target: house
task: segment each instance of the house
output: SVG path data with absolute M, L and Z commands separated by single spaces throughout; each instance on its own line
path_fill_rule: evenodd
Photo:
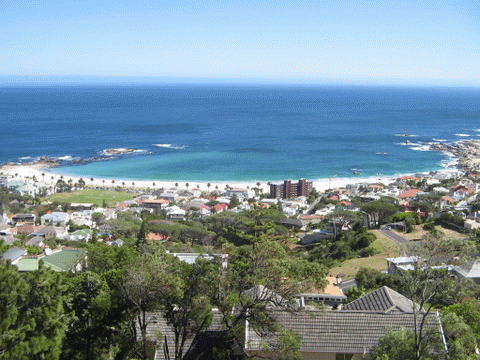
M 359 360 L 367 358 L 370 351 L 387 332 L 401 328 L 412 329 L 419 326 L 424 316 L 418 316 L 418 309 L 415 315 L 413 303 L 402 295 L 387 287 L 383 287 L 360 298 L 346 305 L 340 310 L 314 310 L 293 312 L 280 309 L 272 310 L 270 315 L 284 328 L 292 330 L 302 337 L 299 351 L 301 358 L 311 360 L 335 360 L 340 359 Z M 245 351 L 256 360 L 273 353 L 266 349 L 266 344 L 275 346 L 276 338 L 275 334 L 268 336 L 262 336 L 246 321 L 245 334 Z M 429 313 L 425 318 L 424 331 L 432 332 L 443 338 L 443 331 L 438 313 Z
M 222 268 L 226 268 L 228 265 L 228 254 L 223 254 L 215 253 L 211 254 L 191 253 L 170 253 L 175 256 L 180 260 L 185 262 L 189 264 L 194 264 L 198 257 L 199 258 L 209 260 L 217 259 L 221 260 Z
M 215 213 L 219 213 L 228 209 L 228 205 L 224 203 L 220 203 L 222 204 L 217 204 L 213 206 L 213 208 L 215 211 Z
M 147 239 L 150 240 L 161 241 L 166 240 L 170 239 L 168 238 L 170 237 L 164 234 L 151 232 L 147 234 Z
M 170 201 L 171 200 L 168 200 L 160 198 L 161 199 L 150 199 L 138 201 L 140 202 L 138 203 L 145 207 L 150 208 L 158 208 L 162 209 L 167 207 L 169 205 Z
M 31 223 L 27 223 L 22 225 L 17 225 L 16 228 L 17 234 L 24 234 L 29 235 L 37 232 L 43 229 L 45 227 L 43 226 L 36 226 Z
M 387 270 L 388 274 L 392 274 L 396 272 L 398 270 L 414 270 L 417 265 L 418 267 L 418 264 L 421 259 L 418 257 L 398 257 L 394 258 L 384 258 L 387 262 Z
M 92 239 L 94 230 L 88 229 L 82 229 L 74 232 L 70 234 L 64 236 L 64 240 L 65 239 L 72 241 L 85 241 L 87 242 Z
M 476 284 L 480 284 L 480 266 L 479 262 L 476 261 L 472 263 L 460 266 L 455 266 L 452 271 L 453 275 L 454 275 L 459 278 L 466 279 L 470 279 L 476 283 Z
M 68 234 L 67 228 L 63 227 L 48 226 L 44 228 L 36 232 L 36 233 L 41 234 L 46 238 L 44 239 L 59 238 L 63 238 L 67 236 Z
M 11 219 L 13 223 L 35 223 L 36 216 L 33 214 L 15 214 Z
M 417 196 L 418 194 L 423 192 L 422 190 L 416 189 L 410 189 L 408 190 L 403 192 L 397 196 L 397 198 L 402 199 L 411 199 Z
M 50 250 L 43 254 L 34 256 L 24 256 L 15 264 L 18 268 L 19 271 L 33 271 L 38 269 L 39 260 L 42 260 L 45 266 L 57 272 L 76 272 L 81 270 L 83 266 L 83 262 L 86 257 L 86 251 L 83 249 L 65 248 L 61 248 L 53 251 Z
M 27 246 L 43 247 L 44 245 L 45 238 L 41 236 L 34 236 L 34 237 L 28 240 L 25 244 Z
M 70 214 L 65 212 L 53 212 L 43 215 L 41 218 L 41 224 L 47 226 L 66 226 L 68 222 L 70 219 Z
M 18 248 L 14 247 L 16 248 L 11 248 L 2 254 L 0 258 L 0 262 L 3 262 L 9 260 L 12 264 L 16 264 L 21 258 L 21 257 L 27 253 L 27 250 L 23 248 Z
M 124 241 L 120 239 L 115 239 L 117 240 L 111 241 L 106 242 L 107 245 L 119 247 L 123 246 L 124 242 Z
M 336 278 L 329 275 L 326 279 L 328 283 L 324 290 L 321 291 L 312 286 L 307 286 L 305 290 L 301 293 L 296 296 L 299 301 L 300 306 L 304 307 L 310 303 L 317 303 L 324 304 L 331 307 L 337 307 L 345 302 L 347 298 L 343 293 L 342 289 L 336 286 Z
M 167 200 L 171 202 L 175 202 L 178 200 L 178 196 L 177 192 L 171 191 L 169 192 L 165 192 L 161 193 L 158 197 L 159 199 L 163 199 Z
M 146 313 L 145 321 L 147 325 L 146 332 L 146 337 L 148 341 L 148 346 L 151 359 L 160 360 L 167 360 L 166 354 L 167 350 L 171 353 L 174 351 L 175 339 L 175 332 L 171 325 L 168 324 L 164 316 L 164 313 L 160 311 L 155 311 Z M 226 328 L 222 320 L 222 314 L 217 310 L 212 310 L 213 319 L 209 327 L 205 331 L 201 332 L 195 336 L 187 337 L 183 347 L 184 351 L 183 359 L 197 359 L 199 354 L 203 355 L 203 359 L 209 358 L 207 350 L 213 348 L 224 339 Z M 141 341 L 141 332 L 137 321 L 136 323 L 138 340 Z M 238 348 L 239 356 L 243 353 L 240 345 Z
M 250 189 L 249 189 L 230 188 L 225 191 L 225 196 L 230 198 L 236 195 L 238 199 L 242 200 L 252 198 L 254 197 L 254 191 Z
M 19 239 L 14 237 L 11 235 L 0 235 L 0 243 L 2 240 L 4 244 L 7 245 L 12 245 L 17 241 L 19 241 Z
M 186 211 L 175 206 L 174 207 L 168 208 L 167 211 L 167 219 L 172 220 L 183 220 L 185 219 Z

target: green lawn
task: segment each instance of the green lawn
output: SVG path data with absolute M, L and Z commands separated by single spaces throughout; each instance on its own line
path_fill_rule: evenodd
M 330 269 L 329 274 L 335 276 L 340 273 L 345 273 L 349 279 L 355 275 L 361 267 L 380 270 L 384 270 L 388 267 L 384 259 L 388 257 L 395 257 L 400 255 L 401 251 L 400 246 L 382 234 L 377 230 L 372 231 L 374 232 L 377 238 L 370 246 L 376 249 L 381 253 L 367 258 L 359 258 L 347 260 L 340 266 Z
M 105 200 L 108 206 L 113 206 L 126 200 L 131 200 L 134 196 L 130 193 L 118 191 L 107 190 L 87 189 L 79 191 L 69 192 L 55 194 L 46 198 L 46 201 L 56 201 L 62 203 L 94 203 L 98 205 L 98 206 L 102 206 L 103 201 Z

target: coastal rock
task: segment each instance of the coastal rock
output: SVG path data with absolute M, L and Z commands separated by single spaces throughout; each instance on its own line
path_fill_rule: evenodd
M 462 171 L 467 172 L 471 172 L 480 170 L 480 141 L 468 140 L 464 141 L 458 142 L 452 144 L 438 143 L 430 145 L 430 150 L 435 151 L 447 152 L 453 155 L 458 161 L 457 167 Z
M 136 149 L 126 148 L 110 148 L 112 149 L 107 149 L 102 152 L 104 153 L 102 154 L 111 156 L 114 155 L 121 155 L 131 153 L 136 151 Z

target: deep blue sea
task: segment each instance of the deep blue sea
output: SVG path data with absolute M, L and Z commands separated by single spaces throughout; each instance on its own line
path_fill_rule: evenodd
M 136 148 L 139 152 L 119 158 L 58 169 L 63 173 L 88 177 L 164 180 L 230 181 L 273 181 L 303 178 L 313 180 L 335 176 L 339 178 L 355 176 L 351 169 L 358 169 L 362 177 L 400 174 L 442 169 L 448 159 L 447 155 L 426 150 L 429 143 L 439 141 L 451 142 L 468 139 L 480 139 L 480 89 L 319 85 L 170 85 L 37 85 L 33 86 L 17 85 L 0 87 L 0 114 L 1 128 L 0 162 L 23 161 L 40 156 L 94 158 L 107 148 Z

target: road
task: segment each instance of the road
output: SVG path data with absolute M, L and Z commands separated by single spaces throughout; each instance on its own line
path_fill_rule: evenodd
M 382 226 L 379 231 L 386 236 L 397 243 L 402 245 L 405 244 L 409 243 L 409 240 L 399 235 L 395 232 L 391 230 L 388 230 L 387 227 L 388 225 L 384 226 Z

